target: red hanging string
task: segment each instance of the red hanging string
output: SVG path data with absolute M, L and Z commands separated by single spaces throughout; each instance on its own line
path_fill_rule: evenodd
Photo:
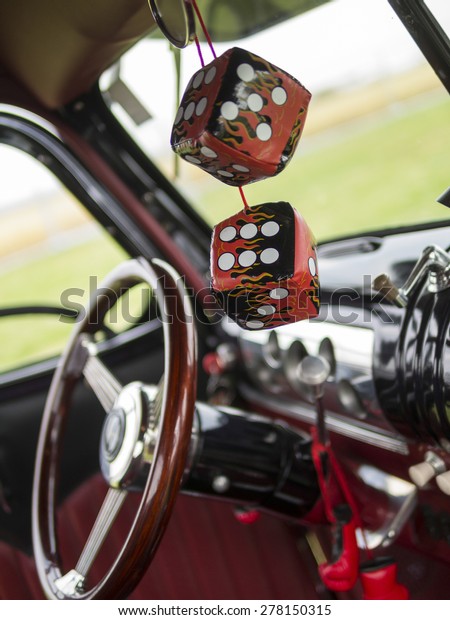
M 245 208 L 246 209 L 249 207 L 242 187 L 241 186 L 238 188 Z
M 197 35 L 196 35 L 194 40 L 197 48 L 197 50 L 201 64 L 202 67 L 206 66 L 205 65 L 204 59 L 202 53 L 200 43 L 198 38 Z
M 210 35 L 207 28 L 197 4 L 196 0 L 191 0 L 192 5 L 195 11 L 196 15 L 201 27 L 214 59 L 218 58 L 217 57 Z M 204 58 L 201 49 L 200 43 L 197 34 L 194 39 L 202 68 L 205 66 Z M 248 204 L 242 187 L 239 187 L 239 191 L 244 205 L 244 212 L 248 209 L 249 205 Z
M 212 41 L 204 21 L 196 2 L 196 0 L 191 0 L 194 9 L 202 29 L 211 51 L 214 58 L 217 58 Z

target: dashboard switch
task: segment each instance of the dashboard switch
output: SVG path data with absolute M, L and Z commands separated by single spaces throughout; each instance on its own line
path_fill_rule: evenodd
M 418 464 L 414 465 L 409 468 L 409 475 L 411 479 L 418 487 L 422 488 L 433 478 L 438 475 L 437 482 L 440 487 L 438 480 L 442 476 L 445 471 L 445 464 L 443 460 L 433 452 L 429 451 L 425 455 L 425 460 Z M 450 476 L 444 486 L 446 486 L 448 490 L 441 489 L 448 494 L 450 494 Z

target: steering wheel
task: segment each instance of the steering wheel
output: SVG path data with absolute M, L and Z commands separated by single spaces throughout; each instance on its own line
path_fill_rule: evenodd
M 135 587 L 152 560 L 170 517 L 181 481 L 191 440 L 196 384 L 196 335 L 191 307 L 182 280 L 172 267 L 159 260 L 147 261 L 141 258 L 122 263 L 107 276 L 89 302 L 85 315 L 77 325 L 60 360 L 49 391 L 40 430 L 35 467 L 32 508 L 33 548 L 39 577 L 46 596 L 55 599 L 106 599 L 125 598 Z M 56 523 L 56 491 L 65 426 L 74 387 L 81 376 L 90 385 L 106 412 L 100 442 L 100 466 L 108 487 L 107 493 L 75 568 L 62 574 Z M 164 333 L 164 373 L 157 387 L 136 381 L 124 386 L 114 377 L 97 355 L 97 347 L 94 336 L 102 327 L 106 314 L 123 294 L 140 282 L 148 284 L 156 301 Z M 101 580 L 93 585 L 88 583 L 89 571 L 133 485 L 143 487 L 142 498 L 125 541 L 115 560 Z

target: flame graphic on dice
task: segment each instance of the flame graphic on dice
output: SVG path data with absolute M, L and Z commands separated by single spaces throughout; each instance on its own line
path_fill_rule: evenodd
M 304 219 L 286 201 L 252 206 L 225 220 L 214 228 L 211 247 L 211 262 L 212 290 L 225 312 L 241 326 L 247 329 L 257 329 L 270 328 L 317 316 L 319 308 L 319 284 L 315 241 Z
M 199 71 L 193 76 L 184 94 L 175 118 L 171 139 L 172 149 L 185 160 L 199 167 L 229 185 L 240 186 L 278 174 L 292 158 L 302 132 L 311 95 L 295 78 L 260 57 L 239 48 L 232 48 Z

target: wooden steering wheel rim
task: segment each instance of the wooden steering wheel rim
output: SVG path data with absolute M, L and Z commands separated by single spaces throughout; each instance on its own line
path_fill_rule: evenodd
M 162 261 L 153 260 L 151 264 L 139 257 L 121 264 L 109 274 L 89 303 L 85 316 L 77 325 L 65 350 L 61 357 L 50 388 L 43 416 L 37 450 L 33 488 L 32 521 L 34 556 L 41 584 L 48 598 L 69 599 L 106 599 L 125 598 L 134 588 L 152 560 L 170 517 L 180 485 L 190 444 L 194 409 L 197 372 L 196 335 L 192 310 L 180 277 L 171 267 Z M 56 494 L 62 439 L 72 391 L 80 375 L 80 370 L 74 370 L 77 345 L 82 334 L 91 334 L 98 331 L 108 310 L 114 305 L 118 296 L 140 282 L 146 282 L 155 293 L 164 333 L 164 388 L 158 438 L 153 461 L 136 515 L 125 542 L 115 561 L 101 580 L 87 591 L 79 592 L 72 596 L 61 591 L 55 583 L 62 576 L 56 527 Z

